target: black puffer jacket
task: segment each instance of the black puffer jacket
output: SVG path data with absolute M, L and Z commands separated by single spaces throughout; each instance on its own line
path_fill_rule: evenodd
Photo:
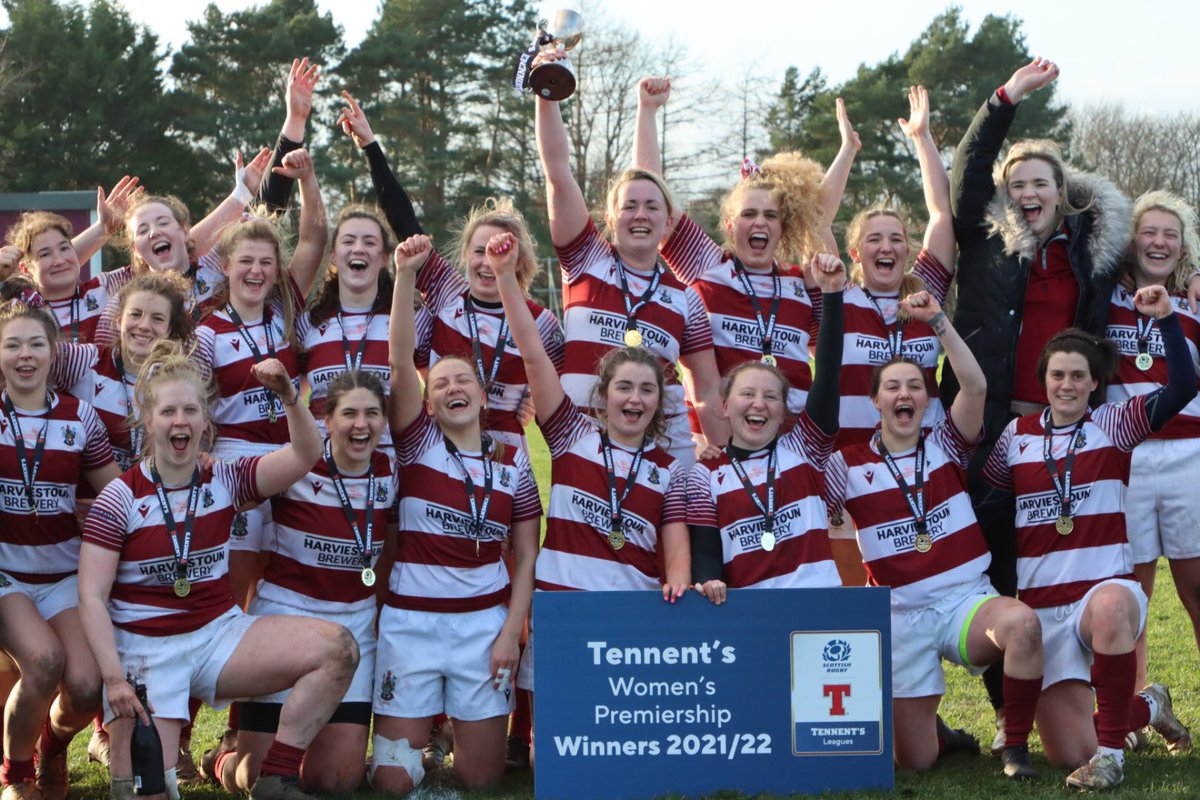
M 1010 397 L 1014 382 L 1015 358 L 1031 262 L 1039 244 L 993 169 L 1017 109 L 994 94 L 978 112 L 955 153 L 951 176 L 954 223 L 959 252 L 956 280 L 958 299 L 953 322 L 980 364 L 988 383 L 985 416 L 985 438 L 990 443 L 1001 433 L 1010 416 Z M 1101 335 L 1105 329 L 1109 300 L 1118 275 L 1118 267 L 1127 243 L 1130 224 L 1130 203 L 1109 180 L 1093 174 L 1070 171 L 1066 179 L 1070 204 L 1083 211 L 1066 217 L 1069 259 L 1080 289 L 1074 324 Z M 944 372 L 942 395 L 948 408 L 959 387 L 948 363 Z

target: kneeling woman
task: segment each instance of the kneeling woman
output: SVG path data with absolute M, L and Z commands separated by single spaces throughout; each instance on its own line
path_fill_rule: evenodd
M 726 588 L 770 588 L 833 587 L 842 585 L 829 547 L 827 513 L 821 494 L 821 476 L 838 430 L 838 369 L 843 341 L 841 293 L 845 285 L 845 266 L 833 255 L 814 256 L 810 272 L 825 295 L 817 353 L 816 377 L 796 426 L 782 438 L 778 437 L 787 409 L 789 384 L 779 368 L 764 361 L 746 361 L 731 370 L 724 392 L 724 411 L 732 431 L 731 441 L 720 458 L 702 460 L 692 468 L 688 483 L 689 521 L 692 546 L 692 569 L 695 588 L 717 604 L 725 600 Z M 758 538 L 725 536 L 721 532 L 735 527 L 745 531 L 760 530 Z
M 1150 723 L 1170 743 L 1185 747 L 1191 735 L 1174 717 L 1167 688 L 1154 684 L 1135 695 L 1136 665 L 1135 642 L 1145 625 L 1148 600 L 1134 576 L 1132 551 L 1127 539 L 1124 509 L 1132 450 L 1181 411 L 1197 393 L 1196 378 L 1178 316 L 1164 286 L 1149 285 L 1137 290 L 1132 303 L 1138 314 L 1156 319 L 1167 360 L 1167 384 L 1121 403 L 1107 403 L 1089 409 L 1089 399 L 1100 396 L 1100 384 L 1115 372 L 1118 355 L 1113 343 L 1072 327 L 1052 337 L 1042 351 L 1037 370 L 1050 408 L 1009 422 L 987 461 L 983 475 L 996 491 L 990 500 L 1009 506 L 1015 494 L 1019 597 L 1039 614 L 1047 659 L 1037 717 L 1040 737 L 1051 763 L 1076 769 L 1067 777 L 1067 785 L 1092 789 L 1111 788 L 1122 781 L 1125 735 Z
M 922 290 L 901 301 L 901 311 L 935 331 L 962 386 L 948 414 L 926 434 L 921 431 L 925 412 L 932 401 L 927 369 L 906 357 L 895 357 L 876 368 L 869 394 L 882 422 L 870 441 L 850 445 L 832 456 L 826 476 L 829 507 L 845 505 L 858 524 L 857 537 L 871 584 L 891 587 L 895 759 L 900 766 L 920 771 L 930 767 L 947 744 L 936 713 L 945 688 L 942 657 L 976 672 L 1003 658 L 1006 738 L 1002 759 L 1006 777 L 1020 778 L 1034 775 L 1026 745 L 1041 688 L 1042 650 L 1039 621 L 1031 609 L 1014 599 L 998 596 L 983 573 L 991 560 L 966 489 L 966 468 L 981 436 L 986 384 L 979 366 L 930 293 Z
M 467 789 L 493 785 L 503 777 L 508 716 L 512 710 L 512 677 L 518 661 L 519 639 L 531 602 L 541 506 L 529 459 L 519 448 L 504 446 L 484 434 L 480 418 L 486 411 L 486 396 L 473 364 L 463 357 L 444 357 L 429 369 L 424 397 L 411 357 L 414 344 L 414 299 L 416 274 L 432 251 L 428 237 L 417 234 L 396 248 L 397 275 L 391 322 L 392 429 L 404 493 L 400 503 L 400 539 L 379 624 L 379 648 L 375 670 L 375 722 L 371 782 L 376 790 L 399 795 L 415 788 L 423 778 L 422 754 L 436 715 L 444 713 L 454 721 L 454 772 Z M 515 557 L 511 582 L 502 554 L 510 534 Z
M 237 508 L 281 492 L 303 477 L 322 453 L 316 425 L 278 360 L 270 359 L 252 367 L 255 377 L 284 400 L 291 444 L 265 455 L 202 467 L 197 454 L 212 440 L 208 385 L 178 343 L 164 341 L 154 348 L 141 371 L 135 393 L 144 437 L 143 461 L 102 490 L 86 523 L 80 563 L 80 613 L 104 683 L 105 716 L 112 743 L 113 797 L 130 798 L 134 794 L 129 745 L 134 716 L 144 719 L 151 710 L 162 741 L 168 792 L 178 796 L 173 777 L 180 731 L 189 718 L 189 695 L 219 707 L 232 699 L 293 688 L 280 714 L 279 728 L 250 797 L 306 799 L 295 785 L 305 750 L 336 708 L 351 681 L 359 656 L 354 638 L 344 627 L 322 620 L 279 616 L 256 617 L 244 614 L 234 605 L 226 565 L 230 527 Z M 131 680 L 146 685 L 150 710 L 137 701 Z

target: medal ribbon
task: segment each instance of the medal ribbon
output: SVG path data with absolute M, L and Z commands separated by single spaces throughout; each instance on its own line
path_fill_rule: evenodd
M 264 358 L 255 341 L 238 313 L 231 303 L 227 303 L 226 308 L 227 313 L 238 329 L 240 334 L 251 350 L 255 363 L 261 363 Z M 276 358 L 276 352 L 273 341 L 270 314 L 264 309 L 263 327 L 269 358 Z M 277 398 L 274 392 L 264 387 L 269 401 L 272 405 L 272 411 Z
M 47 390 L 46 399 L 48 411 L 44 424 L 38 433 L 31 459 L 26 454 L 24 438 L 16 411 L 10 396 L 4 392 L 4 410 L 9 424 L 13 431 L 13 437 L 23 484 L 31 512 L 36 516 L 37 512 L 34 488 L 44 453 L 47 433 L 49 426 L 49 408 L 52 403 L 52 395 Z
M 176 563 L 176 576 L 187 579 L 187 567 L 195 518 L 200 495 L 201 482 L 199 468 L 194 470 L 189 491 L 184 524 L 184 537 L 181 545 L 178 536 L 178 525 L 175 521 L 161 476 L 152 464 L 150 470 L 155 491 L 172 545 Z
M 1137 311 L 1136 323 L 1137 327 L 1137 347 L 1139 354 L 1149 354 L 1149 341 L 1150 335 L 1154 328 L 1155 323 L 1155 319 Z
M 645 447 L 645 439 L 634 455 L 631 463 L 623 493 L 618 497 L 616 485 L 616 478 L 611 443 L 607 434 L 602 432 L 601 437 L 602 450 L 606 471 L 611 521 L 610 531 L 623 531 L 622 522 L 622 506 L 635 484 L 643 458 Z
M 330 477 L 338 497 L 344 515 L 348 523 L 358 549 L 363 568 L 371 567 L 373 536 L 373 518 L 375 491 L 375 479 L 373 471 L 373 460 L 369 465 L 367 473 L 367 494 L 365 512 L 366 516 L 365 537 L 358 524 L 354 508 L 333 457 L 330 437 L 326 437 L 324 445 L 324 457 Z
M 122 358 L 118 350 L 113 349 L 113 361 L 119 375 L 127 406 L 129 417 L 131 418 L 136 414 L 137 409 L 132 400 L 129 384 L 126 379 L 126 374 Z M 131 446 L 131 464 L 140 461 L 144 436 L 144 429 L 135 424 L 128 427 Z
M 475 486 L 459 450 L 447 437 L 444 446 L 462 473 L 472 524 L 468 537 L 478 542 L 485 538 L 486 520 L 491 498 L 493 479 L 493 468 L 488 443 L 485 439 L 481 461 L 484 475 L 482 490 L 482 503 L 477 502 Z
M 69 324 L 71 335 L 72 343 L 78 344 L 80 337 L 80 312 L 79 308 L 80 298 L 78 287 L 76 287 L 70 303 L 70 311 Z
M 1085 421 L 1086 417 L 1080 419 L 1071 432 L 1066 453 L 1063 460 L 1062 477 L 1060 481 L 1057 465 L 1052 453 L 1053 435 L 1049 408 L 1043 414 L 1044 439 L 1043 456 L 1045 464 L 1060 502 L 1059 516 L 1070 518 L 1071 514 L 1071 500 L 1072 470 L 1080 433 Z
M 761 338 L 761 348 L 763 356 L 772 354 L 772 345 L 778 310 L 781 298 L 781 282 L 773 263 L 771 268 L 772 288 L 773 293 L 768 317 L 764 322 L 758 299 L 748 274 L 739 259 L 734 258 L 735 273 L 747 295 L 755 315 L 755 319 Z
M 725 451 L 729 458 L 732 468 L 756 507 L 763 516 L 764 520 L 764 530 L 773 533 L 776 514 L 776 500 L 778 453 L 777 445 L 773 442 L 769 451 L 766 481 L 766 504 L 763 503 L 757 491 L 740 461 L 732 452 L 732 446 L 727 446 Z
M 876 309 L 887 330 L 887 340 L 891 358 L 900 357 L 904 335 L 904 326 L 899 323 L 898 316 L 896 322 L 891 325 L 887 323 L 884 313 L 873 295 L 864 287 L 862 289 L 863 293 Z
M 883 457 L 889 471 L 896 482 L 916 522 L 917 534 L 927 534 L 925 482 L 925 448 L 923 435 L 919 437 L 915 452 L 914 485 L 910 490 L 901 470 L 884 444 L 881 436 L 876 436 L 876 444 L 879 452 Z
M 485 369 L 483 358 L 478 325 L 473 302 L 469 293 L 465 297 L 464 302 L 468 327 L 477 374 L 484 387 L 485 394 L 489 391 L 497 376 L 506 346 L 509 332 L 508 318 L 502 314 L 492 363 L 489 369 Z
M 347 338 L 345 324 L 340 309 L 337 318 L 341 332 L 344 360 L 347 372 L 358 371 L 361 367 L 367 344 L 371 325 L 374 317 L 373 313 L 368 315 L 366 321 L 363 333 L 358 345 L 357 351 L 353 351 Z
M 619 258 L 615 260 L 622 291 L 622 297 L 626 311 L 627 322 L 625 330 L 637 330 L 636 314 L 648 303 L 659 285 L 662 275 L 661 265 L 656 261 L 650 281 L 646 289 L 638 300 L 636 304 L 631 303 L 629 287 L 626 274 L 626 267 Z

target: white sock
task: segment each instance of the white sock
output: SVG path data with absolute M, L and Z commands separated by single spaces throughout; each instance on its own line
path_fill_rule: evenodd
M 1145 693 L 1139 693 L 1138 697 L 1142 698 L 1148 704 L 1150 715 L 1149 717 L 1151 726 L 1157 721 L 1159 706 L 1156 699 Z
M 1097 752 L 1099 754 L 1106 754 L 1111 756 L 1115 759 L 1119 766 L 1123 768 L 1124 760 L 1124 753 L 1123 749 L 1117 749 L 1099 746 Z

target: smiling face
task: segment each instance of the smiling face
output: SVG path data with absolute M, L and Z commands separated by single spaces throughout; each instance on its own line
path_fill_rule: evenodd
M 1054 416 L 1054 422 L 1058 425 L 1069 424 L 1081 418 L 1088 408 L 1089 396 L 1098 388 L 1099 382 L 1092 375 L 1087 358 L 1084 354 L 1076 352 L 1054 352 L 1048 358 L 1044 380 L 1048 402 Z
M 472 365 L 461 359 L 452 357 L 439 360 L 429 371 L 426 386 L 426 410 L 443 430 L 460 430 L 479 423 L 483 400 L 482 388 Z
M 850 253 L 862 266 L 864 288 L 877 293 L 894 293 L 900 290 L 909 253 L 907 234 L 904 224 L 897 217 L 890 214 L 877 214 L 864 221 L 857 248 Z
M 22 264 L 25 270 L 36 283 L 44 297 L 51 300 L 57 300 L 72 296 L 79 282 L 80 267 L 76 251 L 67 235 L 57 228 L 50 228 L 33 237 L 29 253 L 25 255 Z
M 42 321 L 31 317 L 20 317 L 7 321 L 0 332 L 0 372 L 10 393 L 26 396 L 36 396 L 45 392 L 47 378 L 53 355 L 53 342 Z
M 154 464 L 162 472 L 181 473 L 193 469 L 207 425 L 207 414 L 198 389 L 193 383 L 184 380 L 168 379 L 154 384 L 154 402 L 145 421 L 148 437 L 152 442 Z
M 474 231 L 468 240 L 467 253 L 467 273 L 470 285 L 470 293 L 474 298 L 487 302 L 500 302 L 500 295 L 495 276 L 489 267 L 486 255 L 486 247 L 490 239 L 496 235 L 506 233 L 505 229 L 495 225 L 481 224 Z
M 723 406 L 725 416 L 729 419 L 732 432 L 732 440 L 735 445 L 750 450 L 758 450 L 768 445 L 777 435 L 786 411 L 786 391 L 779 378 L 773 371 L 763 368 L 752 367 L 740 370 L 732 379 Z
M 919 434 L 923 417 L 929 402 L 929 397 L 924 373 L 917 365 L 905 362 L 886 365 L 879 374 L 879 386 L 872 399 L 875 408 L 880 412 L 883 429 L 888 433 L 898 438 L 909 438 Z
M 741 191 L 740 207 L 736 215 L 725 223 L 738 257 L 747 268 L 764 270 L 770 268 L 782 235 L 782 225 L 778 203 L 766 188 L 754 188 Z
M 128 222 L 137 256 L 153 271 L 168 271 L 186 272 L 190 267 L 187 246 L 188 229 L 178 220 L 170 207 L 162 203 L 152 202 L 143 205 L 136 209 Z
M 625 362 L 617 366 L 602 398 L 604 406 L 609 434 L 613 440 L 627 446 L 636 447 L 641 444 L 647 428 L 653 419 L 661 401 L 661 394 L 658 377 L 650 365 L 633 362 Z
M 379 273 L 386 264 L 385 236 L 378 222 L 367 217 L 351 217 L 342 221 L 335 234 L 333 248 L 330 259 L 332 264 L 338 267 L 338 285 L 355 293 L 363 293 L 377 288 Z
M 337 399 L 336 406 L 330 409 L 325 418 L 326 427 L 329 434 L 335 461 L 345 468 L 366 464 L 377 447 L 386 424 L 384 409 L 379 397 L 369 389 L 358 387 L 341 394 Z
M 120 332 L 121 354 L 135 370 L 143 362 L 155 342 L 170 335 L 171 302 L 168 298 L 154 292 L 145 291 L 131 293 L 126 301 L 120 319 Z
M 644 179 L 627 180 L 617 190 L 614 209 L 610 209 L 606 217 L 607 224 L 612 231 L 618 249 L 633 254 L 655 253 L 665 234 L 670 216 L 666 199 L 662 191 L 653 181 Z
M 1183 249 L 1183 227 L 1179 218 L 1173 213 L 1159 209 L 1151 208 L 1143 213 L 1137 221 L 1133 246 L 1135 258 L 1135 276 L 1139 286 L 1154 284 L 1165 285 L 1167 280 L 1177 270 Z
M 256 239 L 243 239 L 234 246 L 227 261 L 221 267 L 228 279 L 230 297 L 237 305 L 247 308 L 261 309 L 267 297 L 277 280 L 279 266 L 277 250 L 273 242 Z
M 1051 163 L 1043 159 L 1034 157 L 1015 163 L 1008 172 L 1007 189 L 1010 200 L 1017 205 L 1023 218 L 1030 229 L 1039 239 L 1045 239 L 1057 224 L 1059 206 L 1062 201 L 1062 191 Z

